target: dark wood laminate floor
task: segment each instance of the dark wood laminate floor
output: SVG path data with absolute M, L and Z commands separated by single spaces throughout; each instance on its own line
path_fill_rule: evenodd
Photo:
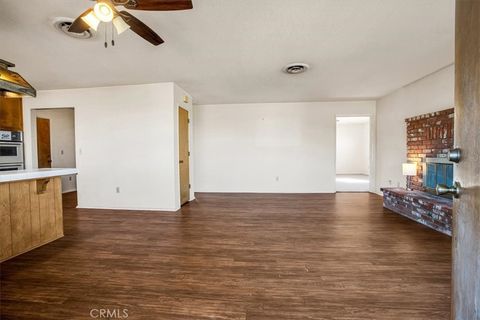
M 276 320 L 315 319 L 449 320 L 451 256 L 450 238 L 383 209 L 380 196 L 346 193 L 334 195 L 256 195 L 198 194 L 198 200 L 182 208 L 181 213 L 86 210 L 73 209 L 72 193 L 65 198 L 65 238 L 1 264 L 1 319 L 92 319 L 89 314 L 91 308 L 128 309 L 129 319 L 272 319 Z

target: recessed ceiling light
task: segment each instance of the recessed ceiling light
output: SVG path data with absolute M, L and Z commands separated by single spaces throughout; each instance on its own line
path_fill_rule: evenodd
M 304 63 L 291 63 L 293 64 L 289 64 L 282 69 L 283 71 L 284 72 L 290 74 L 298 74 L 306 72 L 310 67 L 308 64 Z
M 71 37 L 78 39 L 89 39 L 95 36 L 95 34 L 93 30 L 87 30 L 81 33 L 79 33 L 69 32 L 69 29 L 72 24 L 74 20 L 74 19 L 66 17 L 58 17 L 53 19 L 52 23 L 54 28 L 59 31 L 68 36 Z

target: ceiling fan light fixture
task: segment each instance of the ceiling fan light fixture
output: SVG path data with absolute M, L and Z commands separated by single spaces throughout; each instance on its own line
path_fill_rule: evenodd
M 121 34 L 127 30 L 130 29 L 130 26 L 124 21 L 122 17 L 118 16 L 113 19 L 113 23 L 117 32 L 117 34 Z
M 100 21 L 96 16 L 92 10 L 90 13 L 85 16 L 84 16 L 81 18 L 84 22 L 88 24 L 90 28 L 96 31 L 98 30 L 98 26 L 100 22 Z
M 101 21 L 105 22 L 109 22 L 113 20 L 114 14 L 113 10 L 112 9 L 107 3 L 103 2 L 97 2 L 94 7 L 94 13 L 96 17 L 97 18 Z

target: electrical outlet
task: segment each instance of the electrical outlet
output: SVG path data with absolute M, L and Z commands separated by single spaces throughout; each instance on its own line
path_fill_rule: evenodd
M 279 180 L 279 176 L 276 176 L 275 180 L 278 182 Z
M 116 193 L 120 193 L 120 187 L 116 187 Z
M 389 186 L 393 185 L 392 184 L 392 180 L 388 180 Z

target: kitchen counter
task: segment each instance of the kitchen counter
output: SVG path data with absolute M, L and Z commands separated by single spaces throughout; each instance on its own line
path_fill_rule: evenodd
M 63 222 L 62 187 L 61 176 L 77 174 L 78 169 L 29 169 L 31 170 L 7 171 L 0 172 L 0 262 L 4 261 L 61 238 L 64 234 Z
M 0 183 L 17 181 L 28 180 L 42 179 L 60 176 L 72 175 L 78 173 L 78 170 L 73 168 L 45 168 L 43 169 L 32 169 L 13 171 L 0 171 Z

